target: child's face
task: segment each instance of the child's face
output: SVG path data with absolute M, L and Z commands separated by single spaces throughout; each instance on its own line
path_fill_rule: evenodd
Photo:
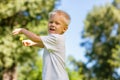
M 53 15 L 49 20 L 48 27 L 48 31 L 51 35 L 51 33 L 54 34 L 61 34 L 65 32 L 67 28 L 64 21 L 62 16 L 57 15 Z

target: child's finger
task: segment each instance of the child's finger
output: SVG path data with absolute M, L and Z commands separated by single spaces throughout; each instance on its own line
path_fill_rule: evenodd
M 26 46 L 26 42 L 24 41 L 22 41 L 22 43 L 25 47 Z
M 22 43 L 25 47 L 25 42 L 23 42 Z
M 24 46 L 28 46 L 28 44 L 26 43 L 24 43 Z
M 29 46 L 31 44 L 27 42 L 26 41 L 26 46 Z
M 19 33 L 15 30 L 11 33 L 14 35 L 18 34 Z
M 31 44 L 29 42 L 23 41 L 22 42 L 24 46 L 29 46 Z
M 12 34 L 15 35 L 20 34 L 20 29 L 16 29 L 12 31 Z

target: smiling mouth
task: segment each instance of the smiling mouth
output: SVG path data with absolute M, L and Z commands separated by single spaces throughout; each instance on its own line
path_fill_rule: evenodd
M 55 31 L 55 29 L 50 28 L 49 30 L 51 31 Z

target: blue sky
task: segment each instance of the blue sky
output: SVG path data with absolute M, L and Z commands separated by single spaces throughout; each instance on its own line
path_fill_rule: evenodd
M 86 18 L 87 13 L 92 10 L 93 6 L 101 6 L 107 4 L 105 3 L 110 3 L 114 0 L 60 0 L 62 1 L 60 6 L 56 9 L 60 9 L 65 11 L 68 12 L 71 17 L 71 25 L 70 23 L 69 28 L 65 34 L 66 38 L 66 52 L 67 58 L 70 54 L 71 55 L 77 60 L 80 60 L 84 62 L 86 62 L 87 59 L 84 56 L 85 52 L 85 48 L 81 47 L 80 46 L 80 42 L 82 42 L 81 36 L 81 32 L 82 32 L 84 27 L 84 23 L 83 23 L 85 18 Z

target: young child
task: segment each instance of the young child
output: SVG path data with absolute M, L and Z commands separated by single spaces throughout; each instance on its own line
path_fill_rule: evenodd
M 38 36 L 35 34 L 23 28 L 21 28 L 13 30 L 13 35 L 22 34 L 23 34 L 31 40 L 24 40 L 22 41 L 24 46 L 37 46 L 41 48 L 44 48 L 43 61 L 43 67 L 42 76 L 42 80 L 69 80 L 68 75 L 65 69 L 65 42 L 63 33 L 68 29 L 68 26 L 70 22 L 70 16 L 65 12 L 61 10 L 56 10 L 52 11 L 49 15 L 48 30 L 48 32 L 49 34 L 46 36 Z

